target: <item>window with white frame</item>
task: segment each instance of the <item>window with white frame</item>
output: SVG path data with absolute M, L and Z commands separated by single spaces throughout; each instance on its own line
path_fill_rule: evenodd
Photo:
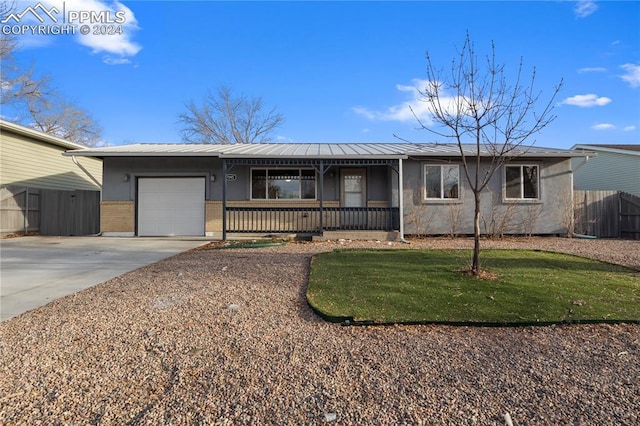
M 428 200 L 459 199 L 459 165 L 444 164 L 440 165 L 424 164 L 424 198 Z
M 291 200 L 302 199 L 316 199 L 316 174 L 314 169 L 251 169 L 251 198 L 268 200 L 285 199 Z
M 509 165 L 505 167 L 505 199 L 514 199 L 518 200 L 533 199 L 539 199 L 539 165 Z

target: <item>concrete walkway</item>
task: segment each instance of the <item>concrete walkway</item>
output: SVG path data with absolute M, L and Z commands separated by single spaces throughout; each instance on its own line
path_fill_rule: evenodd
M 20 314 L 47 304 L 57 298 L 72 294 L 133 270 L 205 244 L 208 240 L 195 238 L 126 238 L 104 237 L 25 237 L 0 240 L 0 321 L 4 321 Z

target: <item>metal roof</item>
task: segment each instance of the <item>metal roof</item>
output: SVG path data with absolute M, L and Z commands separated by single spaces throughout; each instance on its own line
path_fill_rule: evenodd
M 85 156 L 102 158 L 106 157 L 203 156 L 226 158 L 287 158 L 376 159 L 380 158 L 395 159 L 414 157 L 460 157 L 460 149 L 457 144 L 421 143 L 292 143 L 286 144 L 268 143 L 266 144 L 236 144 L 232 145 L 210 144 L 137 144 L 84 149 L 68 151 L 65 155 Z M 567 157 L 584 156 L 584 153 L 570 150 L 527 146 L 519 146 L 512 151 L 511 156 L 538 157 Z M 486 145 L 481 147 L 481 156 L 491 156 L 497 146 Z M 465 155 L 476 156 L 476 146 L 473 144 L 463 145 Z

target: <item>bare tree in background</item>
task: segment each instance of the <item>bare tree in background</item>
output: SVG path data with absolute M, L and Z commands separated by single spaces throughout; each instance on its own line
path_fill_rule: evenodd
M 102 129 L 95 121 L 88 112 L 75 106 L 54 94 L 46 97 L 31 97 L 26 100 L 27 109 L 34 123 L 32 127 L 45 133 L 88 146 L 95 146 L 100 142 Z
M 483 60 L 479 60 L 468 33 L 465 41 L 457 56 L 453 58 L 450 73 L 445 75 L 434 67 L 431 57 L 427 52 L 427 83 L 421 97 L 428 105 L 435 127 L 425 125 L 415 113 L 421 127 L 458 145 L 466 178 L 473 194 L 475 203 L 474 222 L 474 251 L 470 273 L 475 276 L 480 275 L 480 230 L 481 196 L 495 172 L 508 161 L 524 153 L 523 143 L 557 118 L 552 113 L 554 100 L 561 88 L 562 81 L 556 86 L 548 102 L 544 103 L 539 111 L 534 110 L 542 93 L 533 90 L 536 74 L 534 68 L 527 86 L 522 84 L 523 65 L 521 60 L 513 82 L 508 82 L 504 65 L 496 63 L 495 46 L 492 42 L 491 53 Z M 489 158 L 488 166 L 482 167 L 481 158 Z
M 64 99 L 53 87 L 49 76 L 36 76 L 33 66 L 28 69 L 24 69 L 17 65 L 13 54 L 19 50 L 19 44 L 12 35 L 0 34 L 0 43 L 0 104 L 3 108 L 3 118 L 70 141 L 93 147 L 101 142 L 102 129 L 89 113 Z M 3 2 L 0 6 L 0 17 L 4 17 L 14 9 L 13 3 Z
M 180 121 L 184 126 L 181 132 L 184 141 L 194 143 L 240 144 L 261 143 L 268 142 L 272 132 L 284 122 L 284 116 L 276 112 L 275 108 L 266 110 L 261 97 L 248 99 L 245 95 L 234 96 L 230 88 L 222 85 L 215 93 L 210 93 L 206 96 L 201 105 L 197 105 L 194 101 L 190 101 L 186 106 L 187 111 L 179 116 Z

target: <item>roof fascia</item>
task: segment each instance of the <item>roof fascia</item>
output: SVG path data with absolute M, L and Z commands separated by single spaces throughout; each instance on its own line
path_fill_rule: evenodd
M 12 133 L 31 138 L 43 142 L 59 146 L 66 149 L 86 149 L 84 145 L 79 144 L 54 136 L 20 125 L 3 120 L 0 120 L 0 129 L 4 132 Z
M 599 146 L 585 145 L 577 144 L 572 147 L 572 149 L 577 150 L 588 150 L 598 152 L 606 152 L 619 154 L 636 156 L 640 156 L 640 151 L 635 151 L 618 149 Z

